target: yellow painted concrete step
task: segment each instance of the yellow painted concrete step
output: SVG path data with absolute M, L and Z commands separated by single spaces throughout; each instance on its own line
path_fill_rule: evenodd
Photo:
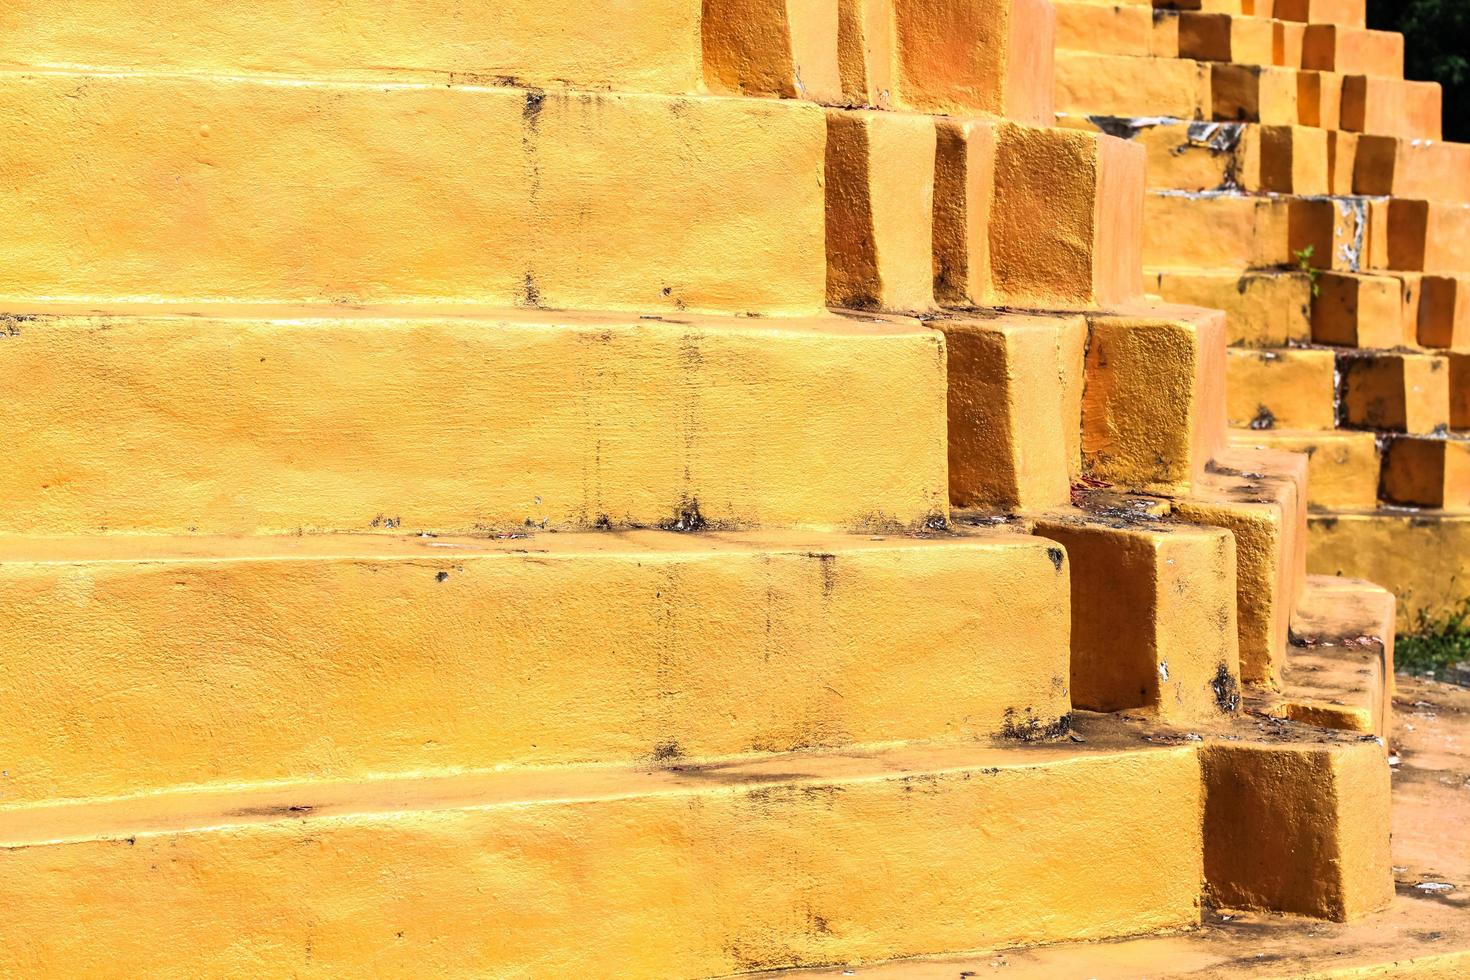
M 0 892 L 20 896 L 0 926 L 0 969 L 11 975 L 216 975 L 332 972 L 381 976 L 531 976 L 706 977 L 764 969 L 959 951 L 977 946 L 1099 938 L 1176 928 L 1198 921 L 1202 862 L 1200 765 L 1194 745 L 1152 746 L 1137 736 L 1097 736 L 1084 743 L 1002 750 L 977 745 L 853 754 L 802 754 L 666 768 L 562 769 L 349 783 L 321 782 L 0 810 Z
M 1329 430 L 1256 429 L 1231 432 L 1232 444 L 1249 447 L 1255 446 L 1305 454 L 1308 459 L 1307 502 L 1312 510 L 1341 510 L 1372 509 L 1377 503 L 1380 464 L 1376 434 L 1369 431 Z
M 1254 271 L 1150 270 L 1145 279 L 1145 291 L 1168 302 L 1225 310 L 1227 327 L 1226 342 L 1233 347 L 1282 347 L 1310 342 L 1311 331 L 1312 281 L 1308 273 L 1267 270 Z
M 1395 599 L 1388 590 L 1368 582 L 1328 575 L 1309 576 L 1300 604 L 1292 618 L 1292 645 L 1285 662 L 1282 711 L 1285 717 L 1313 725 L 1372 733 L 1388 741 L 1393 719 Z
M 1300 430 L 1334 430 L 1337 423 L 1337 354 L 1332 348 L 1253 349 L 1231 348 L 1227 353 L 1228 377 L 1228 417 L 1231 426 L 1266 432 L 1277 428 Z
M 1068 712 L 1068 573 L 1064 551 L 1052 541 L 1001 531 L 923 538 L 788 532 L 683 534 L 648 531 L 474 538 L 327 535 L 275 538 L 0 539 L 0 665 L 20 681 L 0 691 L 0 710 L 27 721 L 0 734 L 5 804 L 210 784 L 304 778 L 350 778 L 492 766 L 681 758 L 922 739 L 1036 738 L 1065 729 Z
M 1421 627 L 1420 613 L 1435 622 L 1457 611 L 1470 594 L 1470 514 L 1431 510 L 1368 510 L 1315 514 L 1309 518 L 1308 565 L 1313 573 L 1361 579 L 1390 585 L 1398 601 L 1397 624 L 1401 632 Z
M 0 300 L 221 300 L 275 302 L 471 302 L 552 307 L 811 314 L 825 302 L 822 181 L 825 127 L 820 107 L 793 101 L 549 91 L 395 78 L 338 82 L 194 75 L 0 71 L 0 170 L 11 175 L 0 212 L 13 240 L 0 273 Z
M 1304 264 L 1316 269 L 1354 271 L 1368 266 L 1368 241 L 1374 225 L 1369 204 L 1361 198 L 1267 196 L 1210 192 L 1159 191 L 1146 194 L 1143 262 L 1151 270 L 1243 270 L 1270 267 L 1295 267 Z
M 248 6 L 226 0 L 198 0 L 182 5 L 169 0 L 12 0 L 0 13 L 1 59 L 14 65 L 69 65 L 221 71 L 314 72 L 369 69 L 428 69 L 502 79 L 502 84 L 572 84 L 643 91 L 694 92 L 702 85 L 700 0 L 634 0 L 578 6 L 548 4 L 540 0 L 500 0 L 492 7 L 474 8 L 454 0 L 410 0 L 385 4 L 377 0 L 348 0 L 327 4 L 282 0 L 254 0 Z
M 405 528 L 412 531 L 694 524 L 755 525 L 917 526 L 947 511 L 944 337 L 912 320 L 829 316 L 813 320 L 685 317 L 411 308 L 122 308 L 110 313 L 30 307 L 4 315 L 0 375 L 10 420 L 6 466 L 0 468 L 0 494 L 11 501 L 0 521 L 3 532 L 67 534 L 112 530 L 218 533 Z

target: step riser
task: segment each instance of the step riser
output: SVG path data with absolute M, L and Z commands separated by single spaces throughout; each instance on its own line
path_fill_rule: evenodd
M 682 790 L 621 798 L 519 803 L 474 809 L 318 819 L 0 851 L 0 889 L 25 898 L 0 926 L 9 973 L 105 972 L 112 963 L 146 974 L 275 973 L 330 967 L 357 974 L 685 977 L 957 951 L 976 947 L 1104 937 L 1182 927 L 1197 922 L 1201 862 L 1199 763 L 1191 748 L 1028 765 L 962 769 L 910 778 L 741 785 L 740 773 L 695 772 Z
M 238 533 L 407 528 L 438 531 L 677 524 L 695 513 L 714 525 L 914 526 L 947 512 L 945 360 L 942 335 L 916 326 L 870 325 L 834 318 L 835 330 L 792 327 L 778 332 L 698 320 L 687 323 L 537 317 L 411 321 L 367 317 L 316 321 L 58 317 L 14 318 L 0 360 L 0 387 L 9 392 L 9 461 L 0 471 L 0 492 L 10 501 L 0 528 L 13 533 L 84 533 L 101 529 Z
M 290 83 L 180 77 L 0 74 L 0 169 L 16 177 L 0 211 L 15 244 L 0 272 L 0 298 L 370 302 L 436 300 L 566 308 L 802 313 L 820 310 L 824 294 L 822 169 L 825 131 L 820 108 L 790 101 L 674 98 L 417 85 Z
M 521 84 L 571 83 L 592 87 L 671 92 L 697 92 L 702 82 L 700 50 L 701 10 L 700 0 L 621 0 L 607 16 L 592 16 L 580 6 L 547 4 L 541 0 L 498 0 L 493 8 L 470 14 L 457 0 L 415 0 L 390 4 L 375 0 L 345 0 L 327 5 L 287 0 L 253 0 L 249 5 L 223 0 L 196 0 L 184 5 L 167 0 L 13 0 L 0 13 L 6 61 L 28 64 L 75 64 L 234 73 L 246 70 L 302 73 L 385 68 L 438 70 L 511 80 Z
M 667 550 L 685 539 L 645 531 L 621 553 L 581 552 L 566 539 L 608 549 L 608 535 L 540 537 L 507 544 L 501 553 L 464 541 L 381 549 L 381 557 L 87 562 L 48 565 L 1 562 L 0 663 L 26 682 L 0 692 L 3 710 L 28 721 L 0 736 L 8 801 L 142 792 L 172 785 L 365 776 L 458 768 L 707 756 L 901 740 L 1039 736 L 1068 714 L 1067 574 L 1061 551 L 1049 542 L 1013 535 L 969 545 L 855 547 L 829 535 L 832 552 Z

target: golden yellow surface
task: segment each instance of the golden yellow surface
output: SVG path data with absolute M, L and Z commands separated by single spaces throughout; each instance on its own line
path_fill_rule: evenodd
M 1236 541 L 1237 612 L 1241 674 L 1245 680 L 1279 687 L 1291 613 L 1300 595 L 1305 575 L 1306 510 L 1298 497 L 1306 482 L 1306 459 L 1295 454 L 1231 448 L 1220 455 L 1221 470 L 1204 475 L 1190 495 L 1174 501 L 1173 511 L 1189 522 L 1228 529 Z
M 1463 439 L 1406 437 L 1400 436 L 1389 441 L 1385 447 L 1382 476 L 1382 493 L 1385 501 L 1405 505 L 1470 512 L 1470 443 Z
M 1293 348 L 1252 350 L 1231 348 L 1227 353 L 1229 424 L 1234 427 L 1266 431 L 1276 428 L 1331 431 L 1336 426 L 1337 358 L 1333 350 Z
M 1205 784 L 1205 876 L 1212 899 L 1220 906 L 1275 910 L 1347 922 L 1387 907 L 1395 894 L 1389 859 L 1389 769 L 1383 744 L 1372 739 L 1332 744 L 1253 744 L 1221 740 L 1208 743 L 1200 752 Z
M 1078 707 L 1105 712 L 1145 708 L 1164 721 L 1181 724 L 1218 722 L 1238 704 L 1240 667 L 1236 610 L 1236 544 L 1228 531 L 1174 522 L 1097 520 L 1045 516 L 1036 520 L 1035 533 L 1060 542 L 1067 550 L 1071 575 L 1072 700 Z
M 198 317 L 151 309 L 127 315 L 46 312 L 11 314 L 0 369 L 9 420 L 6 466 L 0 468 L 0 530 L 12 533 L 123 531 L 233 533 L 392 529 L 451 531 L 677 524 L 694 516 L 717 525 L 913 526 L 947 513 L 945 356 L 942 335 L 908 320 L 830 316 L 812 320 L 681 317 L 668 321 L 611 314 L 445 311 L 413 317 L 396 310 L 248 309 Z
M 335 0 L 329 3 L 294 0 L 188 0 L 7 0 L 0 12 L 1 60 L 11 64 L 238 72 L 330 73 L 345 70 L 435 70 L 500 80 L 496 84 L 581 86 L 676 93 L 696 93 L 702 85 L 700 0 L 594 0 L 589 4 L 548 4 L 540 0 L 497 0 L 479 4 L 453 0 Z
M 1087 329 L 1084 317 L 1044 317 L 1007 313 L 985 319 L 955 315 L 932 321 L 945 334 L 948 353 L 949 499 L 954 506 L 995 510 L 1044 510 L 1067 506 L 1072 484 L 1081 471 L 1080 443 L 1082 375 Z
M 1371 509 L 1376 506 L 1379 482 L 1379 458 L 1376 437 L 1373 432 L 1344 430 L 1324 431 L 1268 429 L 1232 431 L 1230 438 L 1233 444 L 1244 446 L 1258 446 L 1306 454 L 1308 460 L 1307 500 L 1310 508 L 1325 510 Z
M 1328 130 L 1290 125 L 1260 126 L 1260 190 L 1283 194 L 1316 195 L 1329 193 L 1330 170 Z
M 1417 629 L 1420 611 L 1435 621 L 1454 613 L 1470 594 L 1470 514 L 1430 510 L 1413 513 L 1393 512 L 1346 512 L 1317 515 L 1310 517 L 1308 567 L 1314 573 L 1364 579 L 1389 586 L 1398 599 L 1398 628 L 1402 631 Z
M 1143 263 L 1151 269 L 1238 271 L 1249 268 L 1292 264 L 1288 202 L 1284 199 L 1235 195 L 1203 197 L 1176 192 L 1151 192 L 1145 195 Z
M 0 710 L 27 721 L 0 734 L 6 770 L 4 803 L 146 792 L 181 785 L 300 779 L 339 779 L 496 766 L 678 758 L 917 739 L 963 739 L 1051 728 L 1068 711 L 1068 575 L 1062 550 L 1052 542 L 1004 532 L 929 540 L 784 532 L 688 535 L 647 532 L 527 535 L 510 540 L 329 536 L 247 539 L 11 539 L 0 544 L 0 664 L 25 682 L 0 691 Z
M 736 93 L 810 99 L 825 103 L 841 103 L 843 92 L 838 60 L 838 0 L 703 0 L 701 9 L 705 73 L 713 88 Z
M 1163 270 L 1146 274 L 1146 290 L 1168 302 L 1224 310 L 1227 314 L 1227 343 L 1235 346 L 1258 347 L 1283 347 L 1289 344 L 1309 342 L 1311 334 L 1311 282 L 1303 273 L 1243 272 L 1230 271 L 1202 272 Z
M 827 300 L 832 306 L 912 312 L 926 311 L 934 306 L 933 234 L 936 144 L 936 121 L 927 115 L 859 110 L 828 109 L 827 114 L 826 179 L 826 212 Z
M 840 755 L 805 755 L 667 768 L 553 770 L 341 785 L 321 784 L 0 812 L 0 890 L 18 900 L 0 925 L 0 968 L 33 976 L 339 974 L 386 976 L 698 976 L 969 949 L 979 942 L 1007 944 L 1104 937 L 1176 928 L 1198 920 L 1200 769 L 1193 746 L 1153 747 L 1137 742 L 1128 748 L 1034 747 L 1023 752 L 977 746 Z
M 1297 71 L 1293 69 L 1219 63 L 1209 65 L 1211 75 L 1210 88 L 1212 111 L 1210 118 L 1256 122 L 1265 125 L 1293 125 L 1300 119 Z
M 476 302 L 505 306 L 811 314 L 822 306 L 824 292 L 822 171 L 825 131 L 821 108 L 791 101 L 520 90 L 482 83 L 446 86 L 442 81 L 328 81 L 58 71 L 0 73 L 0 171 L 10 175 L 0 214 L 10 236 L 0 274 L 0 300 L 143 300 L 391 302 Z
M 1439 356 L 1376 351 L 1365 355 L 1340 358 L 1339 364 L 1342 417 L 1347 426 L 1416 434 L 1440 433 L 1451 424 L 1450 370 L 1448 360 Z
M 990 253 L 991 216 L 995 200 L 996 124 L 989 121 L 938 118 L 934 187 L 933 242 L 934 291 L 937 301 L 947 306 L 984 306 L 994 299 Z
M 1412 330 L 1405 332 L 1404 315 L 1403 283 L 1395 277 L 1326 272 L 1316 278 L 1316 292 L 1312 301 L 1312 338 L 1315 343 L 1362 348 L 1392 348 L 1413 341 Z
M 1324 575 L 1308 576 L 1307 585 L 1292 617 L 1293 644 L 1288 652 L 1282 687 L 1286 699 L 1284 716 L 1305 724 L 1366 732 L 1388 741 L 1393 725 L 1394 654 L 1396 601 L 1389 590 L 1361 580 Z
M 1216 311 L 1164 305 L 1131 307 L 1114 314 L 1091 316 L 1083 410 L 1082 445 L 1084 471 L 1090 477 L 1122 488 L 1165 495 L 1186 492 L 1225 439 L 1224 315 Z
M 1157 114 L 1184 119 L 1207 118 L 1211 115 L 1211 80 L 1208 66 L 1193 62 L 1160 57 L 1141 58 L 1059 50 L 1056 55 L 1056 108 L 1060 111 L 1078 114 L 1104 114 L 1128 117 L 1135 115 L 1139 105 L 1150 105 Z

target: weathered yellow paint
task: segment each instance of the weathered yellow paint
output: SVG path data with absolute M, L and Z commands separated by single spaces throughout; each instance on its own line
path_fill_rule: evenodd
M 1356 739 L 1313 743 L 1258 743 L 1210 740 L 1200 752 L 1205 784 L 1205 874 L 1212 900 L 1223 906 L 1283 911 L 1347 922 L 1388 906 L 1394 893 L 1389 857 L 1389 773 L 1384 746 L 1376 739 Z
M 1389 268 L 1440 274 L 1470 273 L 1470 204 L 1417 200 L 1391 199 L 1387 205 L 1386 259 Z
M 925 115 L 859 110 L 828 109 L 827 114 L 826 177 L 826 213 L 827 301 L 833 306 L 911 312 L 926 311 L 934 306 L 934 202 L 937 135 L 934 118 Z
M 1071 572 L 1072 657 L 1072 698 L 1077 707 L 1105 711 L 1147 708 L 1164 721 L 1181 724 L 1218 722 L 1238 705 L 1240 668 L 1236 611 L 1236 552 L 1232 534 L 1222 529 L 1141 518 L 1130 520 L 1046 516 L 1037 520 L 1034 532 L 1066 546 Z
M 1316 128 L 1282 125 L 1260 127 L 1260 189 L 1275 193 L 1305 195 L 1325 194 L 1329 192 L 1330 172 L 1328 131 Z
M 1333 350 L 1297 348 L 1251 350 L 1231 348 L 1227 354 L 1228 382 L 1227 412 L 1230 426 L 1264 431 L 1278 427 L 1290 429 L 1333 430 L 1337 421 L 1337 358 Z
M 1256 446 L 1305 454 L 1308 458 L 1307 503 L 1314 510 L 1342 510 L 1371 509 L 1376 506 L 1379 481 L 1379 458 L 1376 437 L 1372 432 L 1339 430 L 1329 431 L 1264 429 L 1231 432 L 1231 443 L 1242 446 Z
M 1293 645 L 1288 654 L 1283 682 L 1285 716 L 1306 724 L 1367 732 L 1387 741 L 1391 736 L 1396 602 L 1391 592 L 1371 583 L 1354 579 L 1319 575 L 1310 577 L 1292 620 Z
M 1057 128 L 1042 129 L 1006 123 L 996 127 L 995 197 L 990 216 L 990 261 L 997 305 L 1037 309 L 1098 309 L 1122 304 L 1139 296 L 1140 243 L 1143 221 L 1142 180 L 1146 158 L 1140 148 L 1110 136 Z
M 390 529 L 445 531 L 675 524 L 913 526 L 947 513 L 945 370 L 943 336 L 910 320 L 830 317 L 807 321 L 688 317 L 671 322 L 629 316 L 505 311 L 493 315 L 448 311 L 411 318 L 393 310 L 247 309 L 204 316 L 145 310 L 122 315 L 50 314 L 40 309 L 6 319 L 0 386 L 7 394 L 7 463 L 0 470 L 0 531 L 72 535 L 102 530 L 225 533 Z
M 838 65 L 838 0 L 703 0 L 702 33 L 706 75 L 713 89 L 743 94 L 801 98 L 833 104 L 842 102 L 843 88 Z
M 1309 519 L 1308 567 L 1313 573 L 1363 579 L 1388 586 L 1398 599 L 1397 622 L 1401 632 L 1418 628 L 1420 612 L 1435 621 L 1455 612 L 1466 598 L 1470 598 L 1470 514 L 1430 510 L 1415 513 L 1349 512 L 1315 515 Z
M 1220 120 L 1250 121 L 1270 126 L 1288 126 L 1296 124 L 1300 118 L 1297 73 L 1294 69 L 1215 63 L 1210 65 L 1212 118 Z
M 1407 330 L 1404 321 L 1403 283 L 1395 277 L 1329 272 L 1324 272 L 1315 280 L 1316 288 L 1312 303 L 1312 338 L 1315 343 L 1362 348 L 1392 348 L 1414 340 L 1413 331 Z
M 234 74 L 253 72 L 307 75 L 357 70 L 435 70 L 517 85 L 560 85 L 678 93 L 697 93 L 702 83 L 700 51 L 701 0 L 594 0 L 589 4 L 549 4 L 541 0 L 494 0 L 494 4 L 467 5 L 460 0 L 336 0 L 326 3 L 291 0 L 192 0 L 184 5 L 172 0 L 8 0 L 0 11 L 1 60 L 13 64 L 180 70 Z
M 950 499 L 953 506 L 997 510 L 1043 510 L 1065 507 L 1081 466 L 1080 450 L 1082 373 L 1088 329 L 1083 316 L 1046 317 L 1004 313 L 983 319 L 973 315 L 938 318 L 932 323 L 945 333 L 948 352 L 948 408 Z
M 1305 273 L 1251 272 L 1197 272 L 1164 270 L 1149 273 L 1145 289 L 1169 302 L 1224 310 L 1227 314 L 1227 343 L 1233 346 L 1258 347 L 1279 347 L 1310 342 L 1311 281 Z
M 1140 107 L 1150 107 L 1153 114 L 1185 119 L 1208 118 L 1211 114 L 1210 68 L 1195 62 L 1159 57 L 1141 58 L 1059 50 L 1056 55 L 1056 109 L 1081 115 L 1102 114 L 1129 117 L 1139 114 Z
M 0 892 L 21 896 L 0 925 L 0 968 L 33 976 L 345 973 L 379 975 L 688 977 L 969 949 L 978 943 L 1008 944 L 1105 937 L 1181 927 L 1197 921 L 1201 868 L 1199 763 L 1192 746 L 1150 748 L 1134 738 L 1127 747 L 1033 747 L 1024 752 L 973 746 L 846 755 L 799 755 L 671 769 L 552 770 L 349 784 L 325 783 L 0 812 Z
M 1129 307 L 1117 313 L 1089 317 L 1090 332 L 1083 403 L 1082 448 L 1086 475 L 1122 488 L 1167 495 L 1186 492 L 1225 439 L 1224 315 L 1216 311 L 1163 305 Z
M 1448 363 L 1444 357 L 1407 353 L 1372 351 L 1340 356 L 1337 367 L 1341 377 L 1341 417 L 1346 426 L 1424 435 L 1444 430 L 1450 423 L 1450 373 Z
M 1002 733 L 1035 738 L 1068 714 L 1068 578 L 1062 549 L 1035 537 L 994 532 L 927 540 L 809 533 L 701 534 L 646 532 L 527 535 L 511 540 L 346 536 L 227 539 L 10 539 L 0 542 L 0 665 L 25 681 L 0 691 L 0 711 L 26 721 L 0 733 L 5 805 L 51 799 L 143 793 L 175 786 L 297 779 L 339 779 L 491 767 L 709 756 L 919 739 L 966 739 Z
M 1267 450 L 1223 450 L 1211 472 L 1203 476 L 1190 495 L 1174 501 L 1173 511 L 1189 522 L 1228 529 L 1235 539 L 1237 612 L 1241 674 L 1245 680 L 1275 687 L 1280 684 L 1291 613 L 1301 593 L 1305 576 L 1306 507 L 1302 495 L 1306 481 L 1306 457 Z
M 42 73 L 0 72 L 0 170 L 10 175 L 0 214 L 11 238 L 0 273 L 0 299 L 384 302 L 476 302 L 510 306 L 810 314 L 824 298 L 822 173 L 825 131 L 821 108 L 793 101 L 541 91 L 423 81 L 331 82 L 59 71 Z
M 1145 197 L 1143 264 L 1152 269 L 1240 271 L 1250 268 L 1292 264 L 1288 205 L 1287 199 L 1229 194 L 1203 197 L 1176 192 L 1149 192 Z
M 1387 503 L 1470 512 L 1470 440 L 1463 438 L 1398 436 L 1388 441 L 1384 450 L 1382 477 L 1382 496 Z
M 934 294 L 939 303 L 949 306 L 987 306 L 995 297 L 990 255 L 991 216 L 997 191 L 995 184 L 996 144 L 995 124 L 989 121 L 936 118 L 937 138 L 934 186 L 933 241 Z
M 1470 276 L 1447 276 L 1426 275 L 1419 277 L 1420 301 L 1416 315 L 1410 326 L 1414 331 L 1413 342 L 1426 347 L 1453 349 L 1463 351 L 1470 350 Z

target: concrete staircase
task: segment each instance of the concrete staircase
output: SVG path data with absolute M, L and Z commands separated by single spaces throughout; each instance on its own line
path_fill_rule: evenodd
M 1195 926 L 1211 904 L 1350 921 L 1387 907 L 1393 598 L 1371 584 L 1307 577 L 1308 459 L 1230 438 L 1226 348 L 1240 316 L 1148 297 L 1158 218 L 1144 182 L 1150 147 L 1112 126 L 1052 125 L 1074 58 L 1052 42 L 1078 12 L 1037 0 L 638 0 L 577 6 L 506 0 L 481 13 L 458 3 L 13 0 L 0 15 L 0 210 L 10 232 L 0 265 L 0 359 L 9 465 L 0 469 L 0 709 L 0 890 L 15 898 L 0 928 L 0 972 L 17 976 L 379 975 L 701 977 L 1156 933 Z M 1292 202 L 1230 194 L 1224 207 L 1287 209 L 1260 249 L 1290 246 Z M 1157 54 L 1085 55 L 1155 64 Z
M 1148 156 L 1146 289 L 1167 299 L 1222 308 L 1230 313 L 1229 412 L 1233 443 L 1305 452 L 1310 456 L 1310 562 L 1313 570 L 1392 583 L 1400 599 L 1399 626 L 1412 629 L 1420 614 L 1439 617 L 1470 595 L 1470 402 L 1470 176 L 1470 146 L 1441 142 L 1439 86 L 1403 80 L 1403 36 L 1364 29 L 1363 0 L 1109 4 L 1058 2 L 1058 103 L 1061 124 L 1118 135 L 1143 147 Z

